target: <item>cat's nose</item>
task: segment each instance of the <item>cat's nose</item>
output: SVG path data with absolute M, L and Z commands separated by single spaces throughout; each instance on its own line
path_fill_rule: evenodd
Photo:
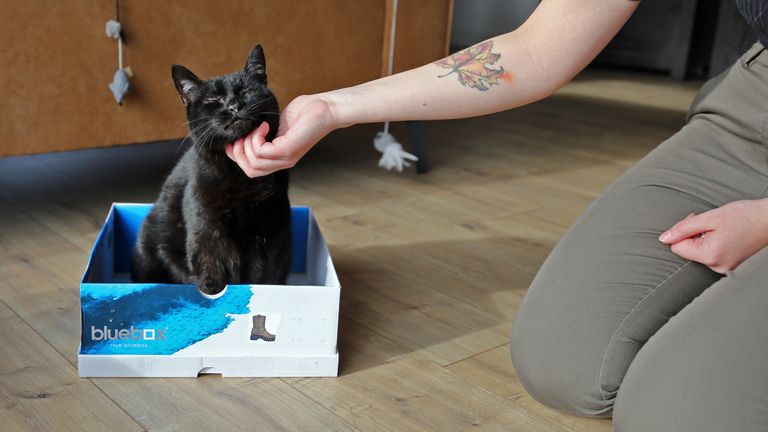
M 240 108 L 240 107 L 239 103 L 230 103 L 227 108 L 231 113 L 236 114 L 239 112 Z

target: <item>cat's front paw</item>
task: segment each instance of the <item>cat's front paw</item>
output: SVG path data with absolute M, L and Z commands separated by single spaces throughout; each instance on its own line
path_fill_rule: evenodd
M 203 278 L 197 281 L 196 285 L 199 291 L 207 295 L 215 295 L 220 293 L 224 288 L 226 284 L 221 281 L 216 281 L 211 278 Z

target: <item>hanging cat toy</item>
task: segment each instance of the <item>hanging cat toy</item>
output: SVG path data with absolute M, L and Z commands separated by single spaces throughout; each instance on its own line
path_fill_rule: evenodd
M 116 19 L 107 21 L 106 26 L 106 35 L 111 38 L 116 39 L 118 43 L 118 69 L 115 73 L 112 81 L 108 86 L 113 95 L 118 105 L 122 105 L 122 101 L 127 93 L 131 90 L 130 78 L 132 75 L 130 67 L 123 68 L 123 37 L 119 13 L 119 0 L 116 0 L 115 4 L 116 8 Z
M 402 173 L 403 168 L 411 165 L 409 161 L 418 161 L 416 156 L 405 151 L 402 146 L 393 135 L 389 133 L 389 122 L 384 122 L 384 131 L 378 132 L 374 139 L 374 148 L 383 154 L 378 163 L 379 167 L 389 170 L 393 168 Z M 394 0 L 393 5 L 390 33 L 388 64 L 388 75 L 392 75 L 393 69 L 395 39 L 396 27 L 398 0 Z

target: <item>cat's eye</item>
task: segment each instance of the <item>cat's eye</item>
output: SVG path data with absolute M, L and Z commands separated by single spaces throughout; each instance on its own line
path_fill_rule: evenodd
M 218 104 L 221 102 L 221 98 L 215 97 L 211 97 L 203 100 L 204 105 Z

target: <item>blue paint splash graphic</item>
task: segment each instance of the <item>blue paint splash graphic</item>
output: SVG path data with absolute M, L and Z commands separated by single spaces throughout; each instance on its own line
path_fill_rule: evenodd
M 81 343 L 81 354 L 169 355 L 226 329 L 234 320 L 229 314 L 248 314 L 248 304 L 252 295 L 250 285 L 230 285 L 220 298 L 209 299 L 201 295 L 193 285 L 166 284 L 137 284 L 130 289 L 124 284 L 82 284 L 81 289 L 81 303 L 83 315 L 83 331 Z M 140 330 L 124 339 L 102 340 L 91 340 L 92 333 L 103 334 L 106 326 L 108 335 L 117 335 L 117 330 L 124 329 L 129 333 L 131 328 Z M 155 340 L 144 338 L 143 330 L 153 330 Z M 147 336 L 153 336 L 151 331 Z

